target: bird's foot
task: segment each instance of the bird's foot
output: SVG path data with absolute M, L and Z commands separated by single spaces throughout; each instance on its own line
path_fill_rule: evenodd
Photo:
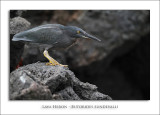
M 51 66 L 59 65 L 60 66 L 67 67 L 69 65 L 63 65 L 59 63 L 51 57 L 49 55 L 47 50 L 45 50 L 43 54 L 44 54 L 44 55 L 49 61 L 49 62 L 45 64 L 47 65 L 53 65 Z

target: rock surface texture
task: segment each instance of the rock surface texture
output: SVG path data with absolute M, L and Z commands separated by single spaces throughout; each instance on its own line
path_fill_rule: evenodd
M 97 91 L 97 87 L 94 85 L 88 83 L 84 83 L 79 80 L 79 79 L 75 77 L 74 73 L 67 68 L 68 67 L 56 66 L 46 66 L 45 63 L 33 63 L 35 64 L 30 64 L 26 66 L 21 67 L 17 69 L 10 74 L 10 80 L 9 78 L 10 87 L 9 85 L 10 91 L 10 99 L 13 100 L 112 100 L 110 96 L 101 93 Z

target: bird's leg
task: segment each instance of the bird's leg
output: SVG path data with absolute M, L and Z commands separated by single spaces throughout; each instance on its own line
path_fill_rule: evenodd
M 49 63 L 46 63 L 46 65 L 54 65 L 52 66 L 58 65 L 66 67 L 69 65 L 63 65 L 59 63 L 55 60 L 49 55 L 47 50 L 46 49 L 43 53 L 45 57 L 49 60 Z

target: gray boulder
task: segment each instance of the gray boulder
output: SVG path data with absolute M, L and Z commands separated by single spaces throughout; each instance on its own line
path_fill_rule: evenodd
M 29 22 L 25 19 L 21 17 L 15 17 L 11 19 L 10 20 L 10 34 L 15 34 L 20 32 L 23 31 L 27 30 L 30 26 L 31 25 L 30 22 Z
M 79 79 L 75 77 L 74 73 L 67 68 L 68 67 L 56 66 L 46 66 L 45 63 L 33 63 L 35 64 L 30 64 L 19 68 L 14 71 L 10 74 L 9 83 L 9 87 L 10 91 L 9 95 L 11 100 L 111 100 L 111 97 L 108 96 L 97 91 L 97 87 L 94 85 L 88 83 L 84 83 L 79 80 Z

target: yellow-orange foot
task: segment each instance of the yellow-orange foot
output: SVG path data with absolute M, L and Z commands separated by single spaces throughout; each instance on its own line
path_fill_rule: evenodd
M 69 66 L 68 65 L 64 65 L 60 64 L 49 55 L 47 50 L 46 49 L 43 53 L 44 55 L 49 61 L 50 62 L 46 63 L 46 65 L 50 65 L 54 66 L 57 65 L 65 67 Z

